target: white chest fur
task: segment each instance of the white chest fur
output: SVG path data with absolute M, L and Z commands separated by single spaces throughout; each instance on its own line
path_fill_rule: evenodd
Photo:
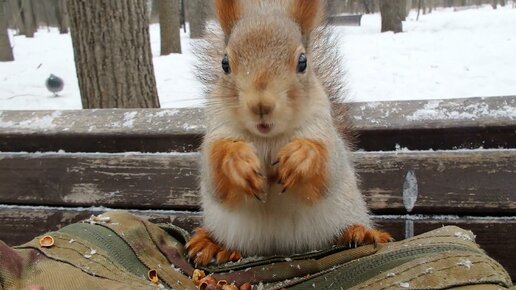
M 201 186 L 204 214 L 204 225 L 213 235 L 216 240 L 231 249 L 239 250 L 245 255 L 253 255 L 290 254 L 309 251 L 324 248 L 330 246 L 347 226 L 358 223 L 368 226 L 369 220 L 367 210 L 358 190 L 353 170 L 345 156 L 340 156 L 348 152 L 343 149 L 331 153 L 328 168 L 330 172 L 328 189 L 323 199 L 312 205 L 302 202 L 292 190 L 281 194 L 282 186 L 274 185 L 268 189 L 268 195 L 267 202 L 263 203 L 251 197 L 247 198 L 238 208 L 228 208 L 214 198 L 212 182 L 206 178 L 202 179 Z M 277 152 L 285 142 L 274 143 L 255 143 L 257 153 L 263 163 L 267 164 L 267 169 L 271 170 Z

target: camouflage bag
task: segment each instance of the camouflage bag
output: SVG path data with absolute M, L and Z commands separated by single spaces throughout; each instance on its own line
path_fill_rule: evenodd
M 215 280 L 225 280 L 238 286 L 246 282 L 253 284 L 255 289 L 465 289 L 513 289 L 511 279 L 501 265 L 486 255 L 474 242 L 472 233 L 456 227 L 444 227 L 400 242 L 348 249 L 344 247 L 335 247 L 322 251 L 288 257 L 245 258 L 238 262 L 204 267 L 203 270 L 212 275 Z M 113 211 L 38 237 L 23 245 L 11 248 L 0 242 L 0 289 L 26 289 L 31 285 L 38 285 L 47 290 L 96 289 L 198 289 L 190 278 L 195 268 L 186 259 L 183 246 L 190 237 L 186 231 L 171 225 L 157 225 L 123 211 Z

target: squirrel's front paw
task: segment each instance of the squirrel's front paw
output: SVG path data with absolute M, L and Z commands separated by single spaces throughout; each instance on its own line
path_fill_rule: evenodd
M 265 183 L 264 176 L 260 173 L 261 169 L 260 163 L 253 147 L 248 143 L 243 141 L 221 140 L 212 145 L 210 154 L 213 174 L 218 196 L 226 203 L 234 206 L 243 198 L 242 193 L 245 193 L 258 199 L 264 202 L 265 196 L 263 188 Z
M 216 259 L 217 264 L 224 263 L 230 261 L 236 261 L 240 260 L 241 256 L 238 251 L 230 251 L 219 245 L 213 241 L 209 234 L 207 230 L 203 228 L 197 228 L 194 235 L 190 240 L 185 246 L 189 257 L 198 265 L 207 265 L 212 259 Z
M 359 224 L 355 224 L 348 227 L 343 233 L 339 243 L 343 244 L 347 244 L 351 247 L 354 246 L 354 247 L 362 245 L 384 243 L 393 241 L 393 239 L 389 233 L 379 230 L 371 229 Z
M 283 193 L 287 190 L 295 187 L 295 191 L 299 193 L 303 199 L 311 203 L 317 201 L 322 195 L 325 189 L 327 180 L 326 172 L 327 152 L 326 146 L 322 142 L 308 139 L 298 139 L 289 143 L 279 151 L 275 165 L 278 166 L 277 171 L 278 182 L 283 185 Z

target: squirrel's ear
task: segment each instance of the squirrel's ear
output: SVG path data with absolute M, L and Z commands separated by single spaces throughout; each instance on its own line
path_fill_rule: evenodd
M 293 19 L 299 26 L 304 37 L 308 37 L 314 28 L 316 28 L 323 21 L 325 12 L 325 0 L 295 0 L 291 2 L 291 14 Z
M 215 6 L 217 15 L 221 26 L 226 37 L 230 34 L 233 27 L 240 17 L 241 11 L 241 4 L 239 0 L 215 0 Z

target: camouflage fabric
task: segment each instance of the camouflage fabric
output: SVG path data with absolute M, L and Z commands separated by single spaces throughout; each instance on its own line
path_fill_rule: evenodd
M 226 280 L 237 285 L 249 282 L 257 289 L 457 289 L 465 290 L 514 289 L 508 273 L 495 261 L 486 255 L 474 242 L 472 233 L 456 227 L 444 227 L 403 241 L 375 246 L 365 246 L 353 249 L 336 247 L 322 251 L 287 257 L 245 258 L 238 262 L 218 266 L 212 265 L 202 268 L 217 280 Z M 186 260 L 183 247 L 189 236 L 184 230 L 170 225 L 157 225 L 123 211 L 113 211 L 35 238 L 26 244 L 11 248 L 0 242 L 0 289 L 26 289 L 31 285 L 38 285 L 46 289 L 197 289 L 190 277 L 196 267 Z

